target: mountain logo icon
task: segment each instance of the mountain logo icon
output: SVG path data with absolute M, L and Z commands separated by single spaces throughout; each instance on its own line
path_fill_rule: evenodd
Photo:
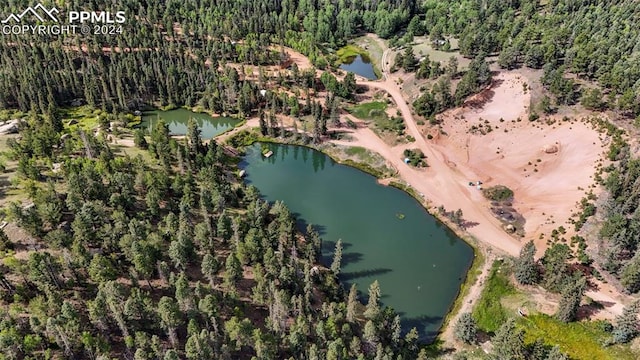
M 59 22 L 58 18 L 53 14 L 60 14 L 57 8 L 53 7 L 50 9 L 48 9 L 43 5 L 39 3 L 32 7 L 26 8 L 22 13 L 18 14 L 11 14 L 5 19 L 0 22 L 6 24 L 12 22 L 19 23 L 26 15 L 31 15 L 41 22 L 50 21 Z

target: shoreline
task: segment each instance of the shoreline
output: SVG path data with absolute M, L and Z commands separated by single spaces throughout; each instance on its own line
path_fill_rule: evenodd
M 238 120 L 238 123 L 233 126 L 214 136 L 208 139 L 202 139 L 203 142 L 207 142 L 218 137 L 229 133 L 235 130 L 240 128 L 246 124 L 248 120 L 245 116 L 226 116 L 223 114 L 216 113 L 198 106 L 194 107 L 183 106 L 181 107 L 176 106 L 174 107 L 166 106 L 168 107 L 157 107 L 150 109 L 146 109 L 142 111 L 142 115 L 135 116 L 140 118 L 137 124 L 134 125 L 134 127 L 140 127 L 143 122 L 142 117 L 144 116 L 145 112 L 162 111 L 166 112 L 181 109 L 187 110 L 196 114 L 205 114 L 209 116 L 214 120 L 221 118 L 229 118 Z M 185 134 L 181 135 L 173 134 L 172 137 L 177 138 L 181 138 L 187 135 Z
M 372 65 L 373 71 L 377 78 L 373 81 L 383 78 L 383 72 L 380 65 L 377 60 L 373 58 L 369 51 L 359 44 L 351 40 L 348 44 L 337 50 L 335 54 L 337 57 L 336 64 L 335 64 L 338 68 L 344 64 L 350 64 L 357 56 L 361 56 L 363 61 L 368 62 Z M 339 70 L 345 71 L 343 68 Z
M 381 172 L 370 165 L 366 163 L 362 163 L 347 159 L 342 159 L 326 151 L 322 148 L 314 146 L 310 144 L 304 144 L 293 142 L 288 142 L 284 139 L 267 138 L 265 139 L 255 139 L 250 145 L 257 143 L 265 143 L 281 145 L 290 145 L 299 146 L 315 150 L 325 155 L 338 164 L 349 166 L 374 177 L 379 185 L 384 186 L 393 187 L 404 192 L 416 200 L 427 213 L 453 233 L 457 237 L 471 248 L 473 252 L 473 257 L 466 270 L 465 275 L 460 284 L 456 296 L 449 307 L 438 330 L 438 334 L 429 345 L 436 344 L 439 340 L 444 344 L 448 343 L 441 337 L 453 326 L 452 322 L 461 314 L 460 310 L 463 308 L 465 303 L 471 303 L 476 299 L 469 299 L 472 295 L 476 295 L 472 292 L 474 285 L 476 285 L 491 254 L 486 247 L 481 246 L 479 241 L 470 234 L 457 226 L 437 212 L 425 199 L 419 196 L 412 187 L 404 185 L 392 180 L 387 184 L 381 182 Z M 399 176 L 396 180 L 404 181 Z

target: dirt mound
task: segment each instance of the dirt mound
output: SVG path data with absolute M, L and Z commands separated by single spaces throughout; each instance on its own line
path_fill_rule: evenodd
M 551 145 L 546 145 L 543 149 L 544 152 L 548 154 L 553 154 L 559 152 L 560 148 L 558 144 L 549 144 Z

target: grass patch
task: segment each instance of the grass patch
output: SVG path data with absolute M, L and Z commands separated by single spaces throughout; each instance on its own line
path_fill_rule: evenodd
M 256 142 L 275 142 L 275 141 L 267 137 L 262 136 L 258 131 L 253 129 L 249 130 L 242 130 L 233 135 L 226 140 L 228 144 L 242 152 L 249 146 L 253 145 Z
M 378 101 L 372 101 L 374 102 L 363 103 L 353 106 L 346 110 L 354 116 L 363 120 L 370 120 L 374 122 L 375 128 L 383 132 L 385 131 L 392 132 L 400 136 L 404 134 L 405 126 L 404 121 L 401 116 L 393 117 L 389 117 L 386 112 L 387 104 L 386 102 Z
M 27 116 L 27 114 L 15 109 L 3 109 L 1 110 L 0 111 L 0 122 L 8 121 L 10 120 L 23 118 Z
M 508 276 L 510 270 L 500 261 L 494 261 L 480 298 L 474 309 L 472 314 L 477 323 L 478 327 L 482 330 L 488 332 L 495 332 L 509 317 L 507 311 L 502 305 L 500 301 L 503 297 L 516 293 L 515 288 L 510 284 Z
M 522 317 L 518 319 L 518 325 L 522 327 L 525 331 L 525 342 L 530 343 L 541 337 L 546 344 L 553 345 L 558 345 L 563 352 L 569 355 L 571 359 L 582 360 L 599 360 L 638 359 L 637 354 L 634 354 L 627 346 L 619 345 L 607 347 L 603 347 L 602 343 L 612 335 L 603 330 L 603 323 L 598 321 L 588 322 L 575 322 L 566 324 L 561 322 L 550 316 L 542 314 L 535 314 L 527 317 Z
M 368 155 L 367 152 L 368 152 L 365 148 L 357 146 L 352 146 L 354 147 L 349 147 L 344 150 L 345 154 L 349 156 L 353 156 L 362 157 Z
M 121 155 L 125 154 L 133 158 L 140 156 L 147 162 L 150 164 L 156 164 L 157 162 L 148 150 L 138 148 L 137 146 L 126 146 L 118 144 L 111 144 L 111 148 L 113 149 L 116 154 Z
M 340 147 L 320 146 L 317 149 L 328 155 L 337 162 L 357 168 L 379 178 L 384 178 L 392 175 L 393 171 L 386 166 L 386 161 L 381 156 L 362 147 Z
M 388 117 L 385 111 L 387 107 L 387 103 L 380 101 L 372 101 L 374 102 L 361 103 L 348 109 L 347 110 L 354 116 L 360 119 L 365 120 L 370 120 L 387 119 Z
M 349 159 L 347 159 L 339 162 L 342 164 L 347 165 L 351 167 L 353 167 L 371 175 L 377 178 L 381 178 L 385 176 L 384 172 L 378 169 L 373 167 L 372 165 L 365 163 L 357 162 L 353 160 Z
M 369 59 L 369 55 L 368 55 L 367 51 L 356 45 L 350 44 L 343 47 L 336 51 L 336 54 L 340 63 L 349 63 L 355 56 L 359 55 L 365 58 Z
M 99 126 L 99 117 L 103 112 L 99 109 L 94 109 L 89 106 L 81 106 L 79 107 L 64 108 L 60 109 L 60 114 L 63 119 L 63 123 L 66 129 L 73 130 L 81 129 L 86 130 L 90 130 Z M 69 120 L 75 120 L 76 124 L 69 125 Z
M 388 186 L 397 188 L 407 193 L 417 200 L 418 202 L 422 203 L 423 199 L 420 195 L 414 188 L 402 181 L 396 181 L 394 180 L 389 182 Z

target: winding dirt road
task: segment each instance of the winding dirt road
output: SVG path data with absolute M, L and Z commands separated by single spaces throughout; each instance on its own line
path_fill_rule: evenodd
M 409 146 L 419 148 L 426 155 L 429 166 L 426 170 L 416 169 L 404 163 L 401 154 L 406 146 L 397 146 L 393 148 L 381 141 L 374 141 L 371 137 L 379 138 L 371 131 L 356 130 L 355 135 L 356 141 L 350 145 L 358 145 L 380 153 L 398 170 L 399 176 L 420 193 L 434 206 L 442 205 L 449 211 L 462 209 L 464 219 L 472 225 L 467 230 L 471 235 L 512 256 L 517 256 L 521 246 L 520 242 L 512 237 L 502 230 L 500 222 L 491 215 L 486 207 L 486 203 L 480 191 L 473 187 L 468 187 L 468 182 L 478 180 L 478 176 L 470 170 L 449 161 L 446 155 L 435 150 L 427 142 L 417 126 L 410 109 L 393 80 L 388 77 L 383 81 L 357 81 L 358 85 L 371 87 L 385 91 L 393 98 L 405 121 L 408 133 L 417 140 Z

